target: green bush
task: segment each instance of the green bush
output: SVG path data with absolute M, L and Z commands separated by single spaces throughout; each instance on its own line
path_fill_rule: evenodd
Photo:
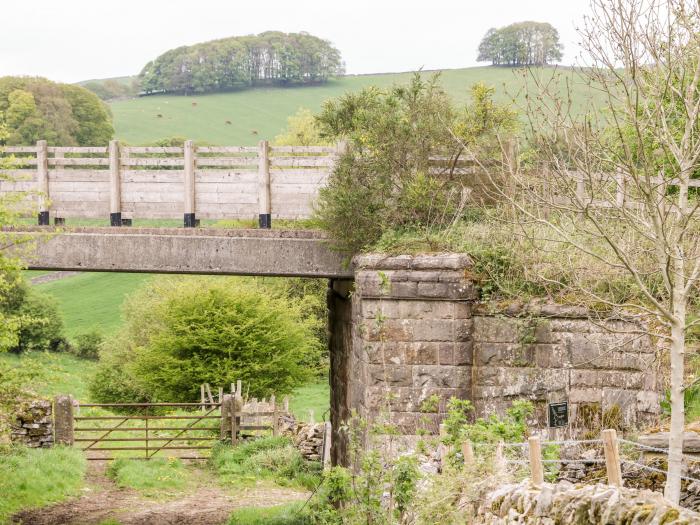
M 483 161 L 496 156 L 501 159 L 498 134 L 501 140 L 516 127 L 515 113 L 508 108 L 496 105 L 492 100 L 493 90 L 481 84 L 472 87 L 472 104 L 460 111 L 452 103 L 440 86 L 437 75 L 425 82 L 417 73 L 410 84 L 383 91 L 373 87 L 326 102 L 318 119 L 322 137 L 332 140 L 348 139 L 350 143 L 350 150 L 337 164 L 326 186 L 320 192 L 315 218 L 320 227 L 329 232 L 337 249 L 351 253 L 363 250 L 379 240 L 385 232 L 397 229 L 443 230 L 462 217 L 464 210 L 466 189 L 475 187 L 473 174 L 454 169 L 455 163 L 461 156 L 478 153 Z M 430 157 L 443 156 L 450 160 L 438 166 Z
M 99 358 L 99 353 L 100 347 L 103 341 L 103 335 L 98 331 L 94 330 L 92 331 L 78 335 L 76 338 L 75 344 L 72 351 L 77 357 L 96 360 Z
M 15 353 L 21 353 L 27 351 L 65 351 L 69 347 L 63 335 L 63 322 L 56 301 L 52 296 L 30 289 L 16 312 L 21 324 L 18 336 L 18 344 L 9 350 Z
M 122 332 L 105 343 L 99 370 L 91 386 L 92 395 L 97 400 L 108 402 L 142 400 L 177 402 L 195 402 L 199 399 L 200 385 L 205 382 L 214 386 L 227 385 L 236 380 L 242 380 L 250 389 L 250 395 L 259 397 L 286 394 L 312 377 L 314 371 L 308 364 L 318 363 L 322 350 L 311 323 L 298 301 L 270 294 L 244 281 L 210 278 L 162 278 L 155 280 L 127 301 L 125 309 L 126 322 Z

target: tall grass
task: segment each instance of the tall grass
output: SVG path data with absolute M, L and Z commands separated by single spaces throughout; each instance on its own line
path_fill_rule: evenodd
M 287 437 L 266 437 L 246 442 L 237 446 L 217 445 L 212 452 L 210 459 L 210 464 L 223 485 L 239 485 L 243 486 L 255 484 L 259 479 L 272 481 L 279 485 L 299 488 L 312 489 L 316 487 L 320 481 L 321 463 L 306 461 Z
M 7 523 L 12 514 L 22 509 L 38 507 L 57 502 L 78 493 L 82 487 L 86 468 L 86 461 L 81 452 L 72 448 L 57 447 L 49 449 L 37 449 L 13 448 L 0 454 L 0 523 Z
M 111 462 L 107 470 L 107 475 L 114 480 L 119 487 L 136 489 L 143 495 L 149 497 L 169 495 L 167 493 L 181 491 L 187 487 L 191 481 L 190 472 L 179 459 L 173 458 L 152 459 L 148 461 L 125 459 L 121 458 Z
M 290 504 L 263 508 L 255 507 L 239 509 L 232 513 L 227 525 L 311 525 L 309 518 L 301 510 L 303 503 L 299 502 Z

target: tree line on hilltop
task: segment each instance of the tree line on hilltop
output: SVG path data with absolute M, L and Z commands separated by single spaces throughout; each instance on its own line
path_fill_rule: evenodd
M 140 75 L 142 93 L 146 94 L 167 92 L 189 94 L 267 85 L 309 84 L 323 82 L 330 77 L 345 73 L 340 52 L 330 42 L 306 33 L 287 33 L 270 31 L 256 35 L 232 37 L 169 50 L 145 66 Z
M 558 30 L 548 23 L 525 21 L 498 28 L 490 28 L 479 45 L 477 61 L 490 61 L 492 65 L 517 67 L 528 66 L 541 66 L 561 61 L 563 47 L 559 40 Z

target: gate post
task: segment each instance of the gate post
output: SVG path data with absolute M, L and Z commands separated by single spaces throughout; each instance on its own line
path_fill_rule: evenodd
M 60 445 L 67 445 L 72 446 L 74 443 L 74 427 L 73 400 L 71 396 L 62 395 L 54 397 L 54 406 L 53 410 L 54 416 L 54 443 Z
M 221 411 L 220 434 L 220 438 L 222 441 L 228 439 L 231 427 L 230 426 L 230 421 L 232 410 L 233 400 L 233 396 L 229 394 L 225 394 L 222 398 L 221 403 Z
M 238 440 L 241 423 L 243 408 L 243 398 L 238 394 L 234 396 L 233 401 L 231 413 L 231 440 L 232 444 L 237 444 Z

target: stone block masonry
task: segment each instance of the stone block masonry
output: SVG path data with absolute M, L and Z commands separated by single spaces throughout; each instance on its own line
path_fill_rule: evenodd
M 52 403 L 47 400 L 35 400 L 30 402 L 19 410 L 11 430 L 11 438 L 12 442 L 22 444 L 30 448 L 49 447 L 53 445 L 54 438 L 53 433 L 53 418 Z
M 659 404 L 655 364 L 656 352 L 648 337 L 639 335 L 639 325 L 623 319 L 592 319 L 587 311 L 555 304 L 497 310 L 479 303 L 479 292 L 469 256 L 462 254 L 424 255 L 391 257 L 373 254 L 355 257 L 355 290 L 345 281 L 334 281 L 330 287 L 332 416 L 334 430 L 340 428 L 353 409 L 368 417 L 385 411 L 403 433 L 412 434 L 419 428 L 437 429 L 440 415 L 426 412 L 426 401 L 437 401 L 442 411 L 451 396 L 473 401 L 478 416 L 505 410 L 516 399 L 530 399 L 536 407 L 536 425 L 548 426 L 548 403 L 568 402 L 570 427 L 585 426 L 578 416 L 582 405 L 599 414 L 618 406 L 622 425 L 634 426 L 657 415 Z M 334 457 L 337 461 L 344 455 L 342 435 L 334 437 Z

